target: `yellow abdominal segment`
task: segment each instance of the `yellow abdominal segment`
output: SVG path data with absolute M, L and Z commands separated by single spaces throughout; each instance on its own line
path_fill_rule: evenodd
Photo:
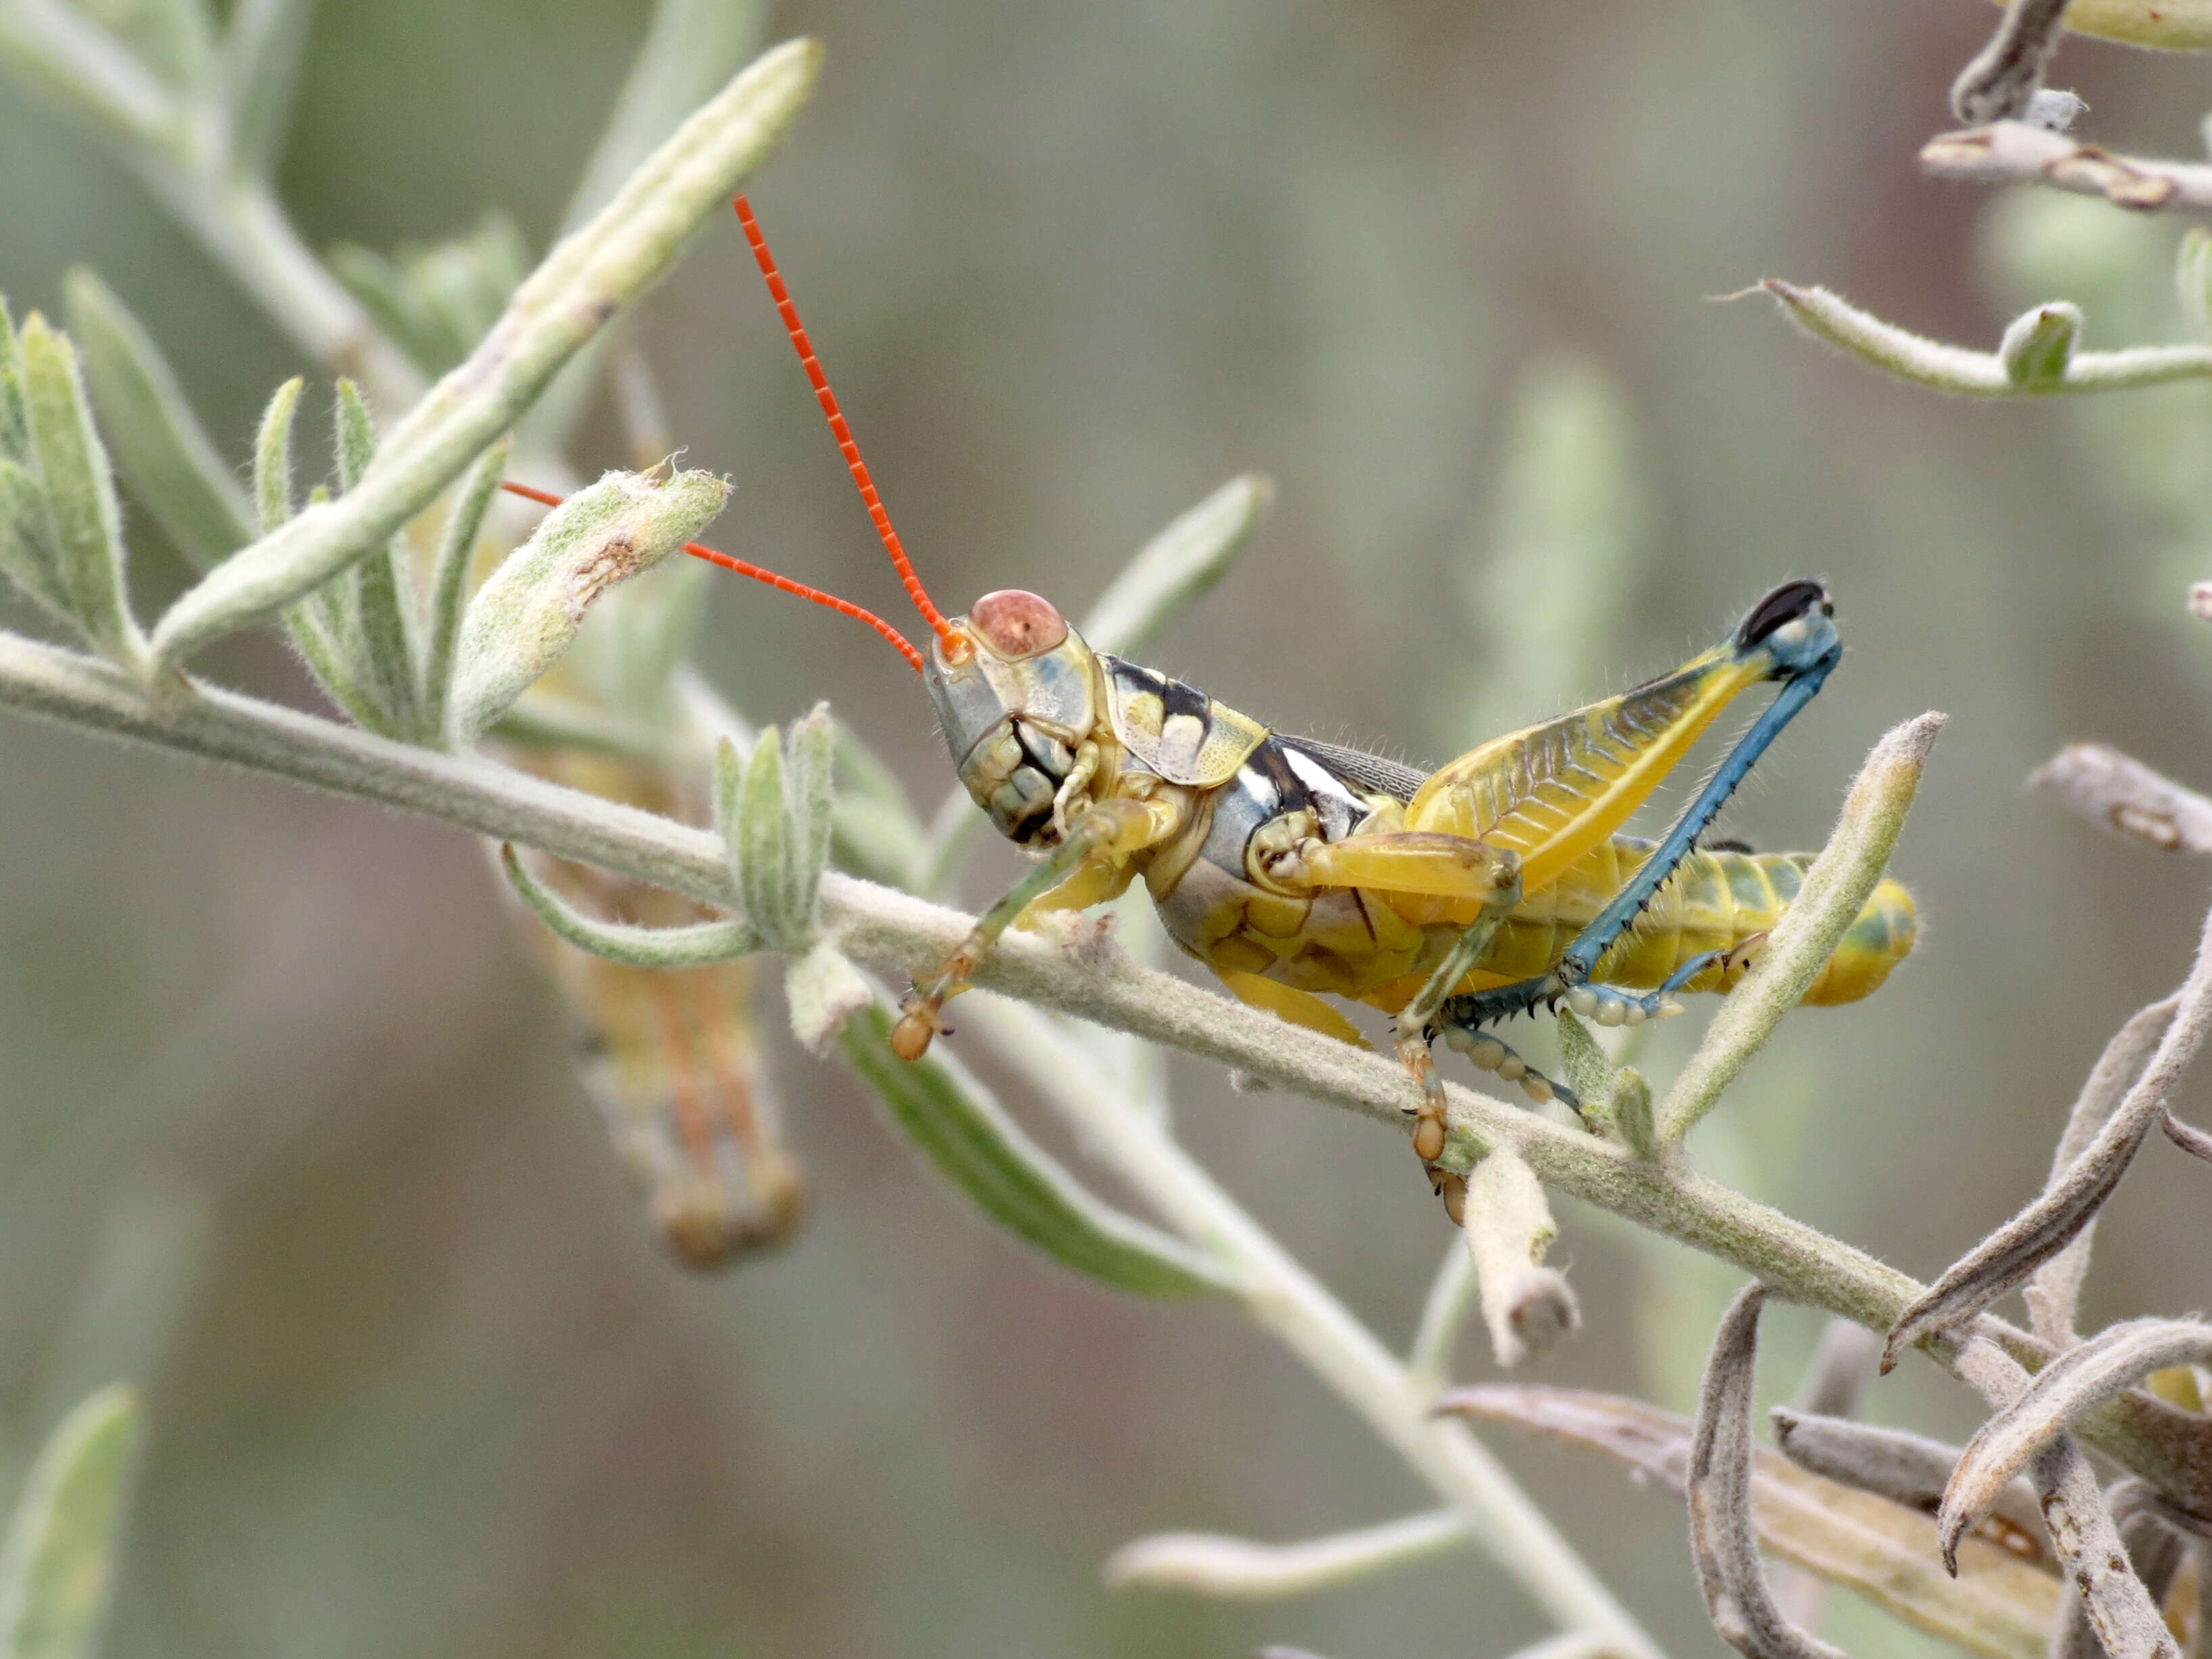
M 1394 1013 L 1413 996 L 1465 924 L 1455 905 L 1375 890 L 1325 890 L 1306 901 L 1281 901 L 1246 888 L 1209 910 L 1200 957 L 1225 977 L 1261 975 L 1286 988 L 1353 998 Z M 1800 889 L 1811 854 L 1693 853 L 1660 890 L 1634 928 L 1599 961 L 1594 981 L 1633 989 L 1654 988 L 1691 957 L 1713 951 L 1737 953 L 1695 976 L 1684 988 L 1705 992 L 1731 989 L 1756 955 L 1748 947 L 1772 928 Z M 1480 964 L 1456 989 L 1468 993 L 1542 975 L 1650 855 L 1652 842 L 1617 835 L 1587 852 L 1548 887 L 1525 898 L 1503 921 Z M 1917 925 L 1911 899 L 1899 882 L 1882 881 L 1802 1000 L 1808 1005 L 1834 1005 L 1856 1000 L 1877 988 L 1912 946 Z

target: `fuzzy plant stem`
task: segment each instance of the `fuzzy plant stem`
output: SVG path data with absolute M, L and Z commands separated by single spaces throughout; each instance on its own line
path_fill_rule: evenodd
M 172 711 L 158 708 L 118 671 L 75 653 L 0 632 L 0 707 L 429 817 L 498 840 L 509 840 L 727 908 L 736 903 L 722 842 L 712 833 L 532 777 L 477 756 L 435 753 L 210 686 Z M 1511 1146 L 1545 1183 L 1760 1276 L 1782 1297 L 1884 1332 L 1925 1287 L 1872 1256 L 1704 1176 L 1677 1158 L 1641 1158 L 1627 1147 L 1450 1084 L 1446 1165 L 1462 1169 L 1491 1147 Z M 1401 1066 L 1130 962 L 1086 918 L 1076 919 L 1079 939 L 1009 933 L 975 976 L 980 985 L 1243 1070 L 1285 1090 L 1367 1116 L 1405 1133 L 1420 1093 Z M 820 886 L 821 926 L 853 957 L 908 975 L 935 968 L 969 933 L 970 917 L 832 871 Z M 2082 1437 L 2172 1494 L 2192 1494 L 2212 1510 L 2212 1430 L 2128 1395 L 2078 1426 Z M 1985 1316 L 1980 1329 L 2033 1369 L 2053 1351 L 2028 1334 Z M 1948 1365 L 1953 1346 L 1932 1337 L 1927 1349 Z
M 1645 1659 L 1658 1650 L 1515 1480 L 1457 1420 L 1431 1415 L 1435 1389 L 1393 1354 L 1212 1179 L 1157 1120 L 1136 1111 L 1088 1071 L 1059 1063 L 1060 1043 L 1040 1015 L 1018 1003 L 979 997 L 963 1009 L 962 1024 L 980 1030 L 1078 1133 L 1083 1143 L 1184 1236 L 1227 1264 L 1249 1313 L 1334 1389 L 1415 1472 L 1461 1512 L 1473 1537 L 1562 1627 L 1607 1640 L 1612 1651 Z

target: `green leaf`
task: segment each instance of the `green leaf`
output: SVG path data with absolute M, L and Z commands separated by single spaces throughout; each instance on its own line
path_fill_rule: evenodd
M 787 808 L 790 820 L 785 847 L 793 920 L 801 933 L 811 933 L 814 907 L 821 876 L 828 860 L 832 831 L 834 725 L 827 702 L 823 702 L 790 729 Z
M 17 334 L 3 296 L 0 296 L 0 459 L 28 459 L 28 416 L 23 400 L 20 348 Z
M 294 515 L 292 485 L 292 435 L 298 404 L 306 381 L 296 375 L 277 387 L 265 408 L 257 435 L 254 452 L 253 494 L 260 533 L 265 537 L 285 525 Z
M 987 1090 L 953 1058 L 935 1051 L 916 1062 L 901 1061 L 889 1047 L 892 1015 L 878 1002 L 852 1014 L 836 1039 L 845 1061 L 875 1091 L 896 1127 L 986 1214 L 1064 1266 L 1123 1291 L 1158 1298 L 1231 1293 L 1234 1286 L 1225 1273 L 1181 1243 L 1113 1209 L 1092 1194 L 1013 1123 Z
M 0 1552 L 0 1652 L 8 1659 L 89 1659 L 95 1647 L 109 1598 L 127 1478 L 135 1450 L 138 1413 L 135 1394 L 128 1386 L 112 1385 L 96 1393 L 78 1405 L 48 1437 L 31 1469 Z
M 67 598 L 58 584 L 56 534 L 42 486 L 32 473 L 12 459 L 0 458 L 0 574 L 4 574 L 26 596 L 59 619 L 67 620 Z
M 65 301 L 71 331 L 82 356 L 85 378 L 119 471 L 138 501 L 193 567 L 204 572 L 254 538 L 257 529 L 246 499 L 193 412 L 170 366 L 147 331 L 94 272 L 79 266 L 64 277 Z
M 489 507 L 502 477 L 512 446 L 504 437 L 482 457 L 458 488 L 451 501 L 431 580 L 428 641 L 424 651 L 421 695 L 422 724 L 424 738 L 444 733 L 458 641 L 468 598 L 477 542 Z
M 1142 651 L 1175 618 L 1216 586 L 1233 563 L 1273 501 L 1273 483 L 1257 473 L 1234 478 L 1164 528 L 1131 560 L 1085 617 L 1079 630 L 1096 650 L 1125 655 Z
M 351 678 L 362 690 L 375 716 L 363 723 L 386 735 L 411 738 L 420 733 L 416 697 L 419 650 L 413 585 L 404 544 L 396 537 L 381 555 L 372 555 L 340 580 L 352 583 L 353 653 Z M 374 459 L 378 441 L 372 418 L 353 381 L 341 378 L 335 390 L 334 427 L 341 489 L 352 489 Z
M 800 40 L 766 52 L 652 155 L 592 222 L 558 245 L 517 291 L 501 320 L 466 362 L 440 382 L 391 429 L 371 473 L 341 501 L 307 513 L 228 560 L 173 605 L 153 633 L 154 656 L 164 665 L 184 659 L 221 636 L 275 613 L 375 550 L 399 531 L 514 422 L 565 362 L 667 271 L 691 234 L 780 143 L 811 89 L 820 55 L 816 43 Z
M 461 623 L 447 712 L 447 732 L 456 744 L 473 738 L 561 659 L 592 605 L 616 585 L 654 565 L 704 528 L 722 507 L 729 486 L 718 477 L 701 471 L 679 471 L 664 479 L 617 471 L 574 494 L 546 516 L 528 542 L 509 556 L 470 599 Z
M 1588 1109 L 1601 1110 L 1613 1091 L 1613 1066 L 1579 1018 L 1564 1006 L 1557 1012 L 1557 1026 L 1561 1057 L 1567 1080 Z
M 558 938 L 584 951 L 629 967 L 649 969 L 698 968 L 757 953 L 763 946 L 746 923 L 735 920 L 659 928 L 605 922 L 585 916 L 527 873 L 510 844 L 501 848 L 502 868 L 520 896 Z
M 746 764 L 736 800 L 735 834 L 729 833 L 732 821 L 725 820 L 726 843 L 733 850 L 734 872 L 747 917 L 763 938 L 780 945 L 790 938 L 791 896 L 787 887 L 791 866 L 787 845 L 789 823 L 784 804 L 781 733 L 772 726 L 760 732 Z
M 108 659 L 137 672 L 146 656 L 145 643 L 128 609 L 120 515 L 106 452 L 94 425 L 75 349 L 65 337 L 33 313 L 20 332 L 19 343 L 31 449 L 55 534 L 52 587 L 66 606 L 65 617 Z

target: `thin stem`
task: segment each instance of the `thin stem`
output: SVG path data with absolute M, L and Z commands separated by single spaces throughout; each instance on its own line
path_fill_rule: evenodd
M 1563 1627 L 1613 1639 L 1630 1656 L 1656 1656 L 1656 1648 L 1521 1488 L 1459 1421 L 1432 1416 L 1433 1395 L 1152 1119 L 1130 1107 L 1085 1068 L 1058 1063 L 1056 1034 L 1033 1010 L 1004 1000 L 979 999 L 963 1021 L 990 1034 L 998 1050 L 1085 1138 L 1085 1145 L 1192 1242 L 1231 1263 L 1249 1311 L 1325 1381 L 1424 1479 L 1462 1512 L 1476 1540 Z
M 477 756 L 440 754 L 207 686 L 173 712 L 159 708 L 115 669 L 76 653 L 0 632 L 0 707 L 429 817 L 495 839 L 510 840 L 726 908 L 737 902 L 720 840 L 711 833 L 535 778 Z M 1449 1084 L 1450 1166 L 1465 1167 L 1480 1149 L 1511 1146 L 1546 1183 L 1762 1277 L 1783 1297 L 1886 1332 L 1924 1287 L 1872 1256 L 1679 1165 L 1639 1159 L 1626 1149 Z M 1283 1088 L 1408 1132 L 1406 1111 L 1419 1097 L 1403 1069 L 1384 1059 L 1275 1019 L 1089 942 L 1074 949 L 1040 933 L 1009 933 L 975 975 L 983 986 L 1250 1073 Z M 971 917 L 833 871 L 824 874 L 819 902 L 823 927 L 849 955 L 890 972 L 919 973 L 935 968 L 969 932 Z M 2166 1490 L 2212 1511 L 2212 1425 L 2130 1395 L 2081 1426 L 2083 1437 Z M 2039 1366 L 2053 1351 L 2028 1334 L 1985 1315 L 1980 1327 L 2025 1364 Z M 1929 1351 L 1948 1365 L 1954 1350 L 1942 1345 Z

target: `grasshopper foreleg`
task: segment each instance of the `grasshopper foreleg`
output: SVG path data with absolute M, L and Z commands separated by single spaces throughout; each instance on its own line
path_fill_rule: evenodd
M 1094 804 L 1069 820 L 1066 833 L 1045 859 L 983 915 L 969 934 L 933 975 L 919 980 L 901 1005 L 902 1017 L 892 1031 L 891 1046 L 902 1060 L 915 1060 L 927 1052 L 933 1037 L 945 1030 L 940 1016 L 944 1002 L 968 987 L 969 978 L 997 939 L 1034 903 L 1090 866 L 1115 863 L 1170 831 L 1179 811 L 1171 801 L 1157 799 L 1148 801 L 1119 799 Z

